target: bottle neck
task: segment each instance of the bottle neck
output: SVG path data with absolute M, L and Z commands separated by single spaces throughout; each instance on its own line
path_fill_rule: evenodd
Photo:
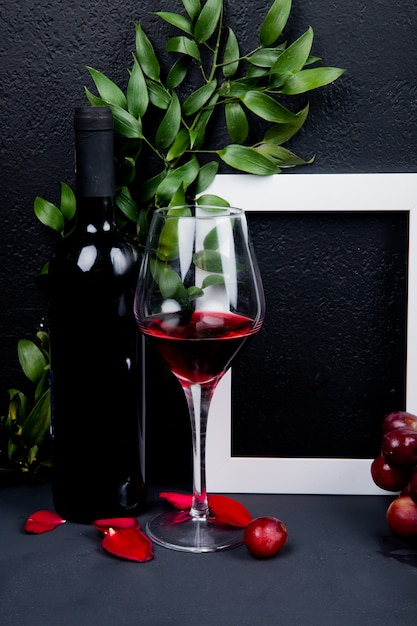
M 115 196 L 115 180 L 113 156 L 113 129 L 97 130 L 84 130 L 76 129 L 75 137 L 76 155 L 76 185 L 77 197 L 82 198 L 92 198 L 97 197 L 102 198 Z
M 113 197 L 109 196 L 103 197 L 83 197 L 77 196 L 77 229 L 80 229 L 90 234 L 95 234 L 101 232 L 111 232 L 116 228 L 114 210 L 114 204 Z
M 113 199 L 115 194 L 115 181 L 113 155 L 113 132 L 112 125 L 97 128 L 93 125 L 82 125 L 75 128 L 76 166 L 77 221 L 77 228 L 89 233 L 108 232 L 114 230 L 115 226 L 114 203 Z

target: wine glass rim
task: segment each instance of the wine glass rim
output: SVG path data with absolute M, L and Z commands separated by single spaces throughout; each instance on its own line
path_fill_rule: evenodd
M 207 205 L 200 205 L 191 203 L 189 204 L 184 204 L 166 207 L 161 207 L 155 210 L 156 214 L 166 217 L 172 217 L 184 219 L 211 219 L 214 217 L 236 217 L 243 216 L 245 213 L 244 209 L 237 207 L 229 206 Z M 176 210 L 184 209 L 186 207 L 191 208 L 195 207 L 199 209 L 210 211 L 206 214 L 194 215 L 175 215 Z M 170 211 L 174 212 L 171 214 L 167 213 Z

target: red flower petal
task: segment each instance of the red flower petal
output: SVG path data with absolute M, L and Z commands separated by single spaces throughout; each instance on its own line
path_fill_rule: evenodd
M 229 497 L 220 495 L 208 495 L 208 501 L 209 507 L 216 520 L 222 523 L 238 527 L 246 527 L 248 523 L 252 521 L 253 517 L 243 504 Z
M 93 521 L 93 526 L 101 532 L 106 533 L 108 532 L 109 528 L 118 529 L 135 528 L 140 529 L 140 524 L 136 518 L 127 518 L 110 518 L 97 520 Z
M 142 531 L 137 528 L 129 527 L 131 528 L 121 528 L 117 529 L 109 528 L 102 542 L 103 548 L 110 553 L 120 558 L 140 562 L 145 562 L 153 559 L 152 542 Z
M 186 521 L 191 519 L 191 517 L 189 513 L 189 511 L 179 511 L 181 512 L 177 513 L 175 518 L 174 523 L 182 523 Z
M 24 530 L 28 533 L 40 534 L 54 529 L 58 526 L 66 522 L 66 520 L 62 519 L 59 515 L 54 512 L 46 510 L 39 510 L 28 517 L 24 525 Z
M 160 497 L 165 499 L 176 508 L 179 510 L 187 510 L 191 508 L 192 502 L 192 494 L 185 494 L 165 492 L 160 492 Z
M 229 497 L 220 495 L 214 495 L 212 494 L 208 496 L 208 503 L 212 514 L 218 522 L 238 527 L 246 527 L 249 522 L 254 518 L 247 509 L 239 502 Z M 187 510 L 191 508 L 192 502 L 192 495 L 188 494 L 184 494 L 167 492 L 161 492 L 160 497 L 165 499 L 176 508 L 179 510 Z

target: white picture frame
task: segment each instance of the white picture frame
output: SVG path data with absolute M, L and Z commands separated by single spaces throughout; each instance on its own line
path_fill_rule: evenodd
M 417 414 L 417 173 L 403 174 L 300 174 L 296 173 L 264 177 L 234 174 L 218 175 L 207 193 L 217 194 L 227 199 L 231 205 L 240 207 L 248 211 L 294 212 L 301 211 L 408 211 L 409 215 L 408 286 L 407 319 L 406 409 Z M 208 491 L 212 493 L 268 493 L 368 495 L 388 494 L 374 484 L 370 472 L 371 459 L 333 458 L 276 458 L 236 457 L 231 455 L 231 383 L 233 372 L 228 372 L 219 385 L 214 395 L 208 422 L 206 461 Z

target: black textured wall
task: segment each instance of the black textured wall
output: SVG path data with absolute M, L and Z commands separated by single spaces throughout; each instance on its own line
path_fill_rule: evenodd
M 1 170 L 0 288 L 2 296 L 0 315 L 0 413 L 5 410 L 8 388 L 22 383 L 16 357 L 16 342 L 21 337 L 31 337 L 45 312 L 46 298 L 35 285 L 34 277 L 48 257 L 55 240 L 37 221 L 33 213 L 33 200 L 37 194 L 54 201 L 58 199 L 59 181 L 73 182 L 72 108 L 85 102 L 83 86 L 90 83 L 84 65 L 90 65 L 106 73 L 123 86 L 126 82 L 131 50 L 135 47 L 133 22 L 140 21 L 160 50 L 168 28 L 148 13 L 157 10 L 180 10 L 181 0 L 128 0 L 116 3 L 109 0 L 77 0 L 65 4 L 58 0 L 20 1 L 3 0 L 0 26 L 0 78 Z M 414 0 L 294 0 L 289 35 L 292 40 L 311 25 L 315 32 L 314 54 L 324 57 L 325 64 L 346 67 L 348 73 L 334 85 L 312 95 L 310 117 L 304 129 L 294 140 L 291 147 L 305 158 L 316 153 L 316 162 L 306 170 L 311 173 L 388 172 L 415 172 L 417 165 L 416 119 L 417 115 L 417 80 L 415 66 L 417 55 L 417 13 Z M 230 0 L 226 4 L 227 18 L 247 50 L 255 47 L 258 28 L 269 5 L 268 0 L 242 0 L 238 3 Z M 397 249 L 404 235 L 404 222 L 386 223 L 385 228 L 391 239 L 387 247 Z M 336 225 L 333 236 L 337 245 L 340 230 Z M 214 132 L 214 141 L 222 136 L 222 128 Z M 365 220 L 364 230 L 375 227 Z M 280 304 L 271 302 L 270 309 Z

